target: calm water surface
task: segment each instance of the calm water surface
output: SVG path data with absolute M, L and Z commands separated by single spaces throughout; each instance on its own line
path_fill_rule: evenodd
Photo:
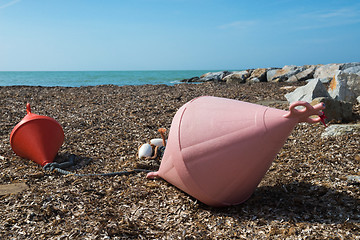
M 31 86 L 60 86 L 73 87 L 86 86 L 105 85 L 110 84 L 122 86 L 124 85 L 160 84 L 173 85 L 179 83 L 183 79 L 192 78 L 190 77 L 200 76 L 204 73 L 218 71 L 216 70 L 190 70 L 186 71 L 0 71 L 0 86 L 24 85 Z

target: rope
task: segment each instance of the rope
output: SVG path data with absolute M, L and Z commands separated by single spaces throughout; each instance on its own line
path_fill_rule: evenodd
M 51 171 L 51 172 L 55 171 L 65 175 L 71 175 L 83 177 L 84 176 L 108 176 L 123 175 L 127 175 L 139 172 L 151 172 L 150 170 L 142 169 L 135 169 L 127 171 L 114 172 L 106 173 L 83 174 L 78 174 L 68 171 L 67 171 L 62 168 L 67 168 L 74 165 L 74 163 L 75 155 L 71 154 L 73 155 L 70 155 L 69 160 L 68 162 L 61 163 L 57 163 L 53 162 L 47 164 L 43 167 L 45 171 Z

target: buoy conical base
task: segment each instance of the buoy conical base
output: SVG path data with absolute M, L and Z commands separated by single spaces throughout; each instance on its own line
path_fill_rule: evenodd
M 18 156 L 31 160 L 43 166 L 53 161 L 64 140 L 64 133 L 62 127 L 56 120 L 52 118 L 31 113 L 30 109 L 30 105 L 27 105 L 27 115 L 15 126 L 10 135 L 10 143 L 13 150 Z

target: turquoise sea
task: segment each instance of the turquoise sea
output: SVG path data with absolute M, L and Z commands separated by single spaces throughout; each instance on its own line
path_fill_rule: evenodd
M 173 85 L 179 83 L 183 79 L 192 78 L 190 77 L 200 76 L 205 73 L 215 71 L 217 70 L 184 70 L 182 71 L 0 71 L 0 86 L 26 85 L 27 86 L 60 86 L 73 87 L 86 86 L 105 85 L 110 84 L 122 86 L 123 85 L 129 85 L 160 84 Z

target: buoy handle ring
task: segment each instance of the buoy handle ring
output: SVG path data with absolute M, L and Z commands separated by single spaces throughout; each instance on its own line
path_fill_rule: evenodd
M 312 106 L 307 102 L 302 101 L 298 101 L 290 105 L 288 113 L 283 116 L 286 118 L 298 118 L 300 123 L 301 122 L 314 123 L 318 122 L 322 120 L 321 115 L 322 117 L 323 113 L 321 110 L 325 109 L 325 105 L 324 103 L 320 103 L 314 106 Z M 314 118 L 310 118 L 310 116 L 314 116 L 312 115 L 316 115 L 320 117 Z M 299 106 L 305 107 L 302 109 L 297 109 L 295 108 Z
M 30 114 L 31 112 L 31 110 L 30 103 L 27 103 L 26 108 L 27 114 Z

